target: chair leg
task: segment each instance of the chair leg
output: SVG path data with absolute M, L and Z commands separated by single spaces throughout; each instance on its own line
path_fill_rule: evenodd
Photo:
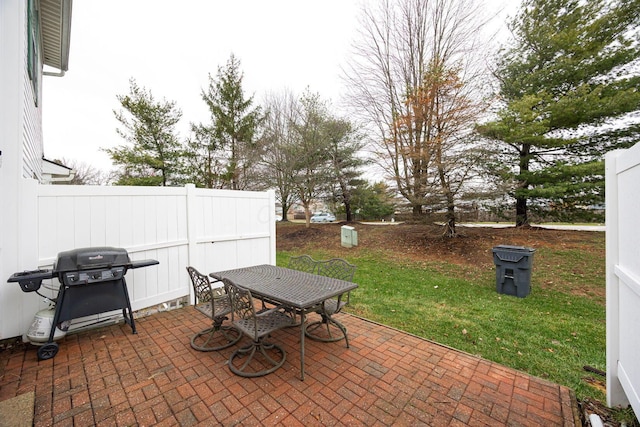
M 255 341 L 246 346 L 236 350 L 229 358 L 229 369 L 235 374 L 244 377 L 258 377 L 266 375 L 275 371 L 283 365 L 286 359 L 286 353 L 283 348 L 278 345 L 261 340 Z M 247 358 L 239 367 L 234 363 L 234 359 L 245 357 Z M 265 368 L 256 371 L 257 367 Z
M 346 327 L 341 323 L 329 315 L 325 314 L 321 314 L 322 320 L 309 323 L 310 324 L 305 325 L 305 335 L 311 339 L 324 342 L 334 342 L 345 339 L 346 347 L 349 348 L 349 342 Z M 334 336 L 331 330 L 332 329 L 332 325 L 338 328 L 340 332 L 340 336 Z M 326 325 L 326 334 L 320 330 Z
M 191 346 L 196 350 L 205 352 L 210 351 L 218 351 L 229 347 L 235 344 L 241 339 L 242 335 L 240 331 L 230 326 L 222 326 L 222 321 L 225 319 L 214 320 L 214 324 L 210 327 L 192 336 L 191 341 Z
M 293 327 L 300 326 L 301 322 L 297 318 L 299 314 L 295 309 L 285 309 L 285 311 L 290 318 L 291 316 L 292 321 L 291 325 L 287 326 L 289 327 Z M 301 315 L 300 315 L 300 319 L 301 319 Z

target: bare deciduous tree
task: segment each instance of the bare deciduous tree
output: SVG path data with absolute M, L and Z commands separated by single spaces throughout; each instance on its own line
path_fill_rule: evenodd
M 265 103 L 267 113 L 263 129 L 263 151 L 260 174 L 267 187 L 276 188 L 276 196 L 282 205 L 284 216 L 293 202 L 298 201 L 304 206 L 308 227 L 312 204 L 324 199 L 330 204 L 344 204 L 347 220 L 351 220 L 351 192 L 361 173 L 360 167 L 365 164 L 364 160 L 358 157 L 358 152 L 362 146 L 360 133 L 348 120 L 336 118 L 329 113 L 329 105 L 318 96 L 308 90 L 299 98 L 286 91 L 281 94 L 272 94 L 266 98 Z
M 319 199 L 331 178 L 329 162 L 329 140 L 326 134 L 326 122 L 328 115 L 326 103 L 321 100 L 320 96 L 307 90 L 299 101 L 299 107 L 295 121 L 294 128 L 297 133 L 297 142 L 294 148 L 295 169 L 296 173 L 294 180 L 297 197 L 304 209 L 307 227 L 310 225 L 311 205 Z
M 263 129 L 263 144 L 265 148 L 262 156 L 260 173 L 266 186 L 276 189 L 276 197 L 281 203 L 283 215 L 282 220 L 287 221 L 287 212 L 289 208 L 297 199 L 295 188 L 296 165 L 297 165 L 295 148 L 297 141 L 297 134 L 294 130 L 295 117 L 298 107 L 298 101 L 290 91 L 285 91 L 280 94 L 271 93 L 265 98 L 264 105 L 266 113 Z
M 480 73 L 477 59 L 479 32 L 485 22 L 479 20 L 481 5 L 474 0 L 400 0 L 396 2 L 381 0 L 373 7 L 365 6 L 362 11 L 360 39 L 355 42 L 353 59 L 345 70 L 345 79 L 349 88 L 349 100 L 359 118 L 376 130 L 375 152 L 379 163 L 394 181 L 400 194 L 409 202 L 415 215 L 420 215 L 425 207 L 447 207 L 447 235 L 455 235 L 455 201 L 470 176 L 471 166 L 466 155 L 476 144 L 470 139 L 471 131 L 481 112 L 479 95 L 474 94 Z

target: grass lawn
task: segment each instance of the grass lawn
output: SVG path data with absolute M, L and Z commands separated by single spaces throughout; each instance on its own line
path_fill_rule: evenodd
M 584 370 L 584 366 L 606 370 L 605 339 L 605 287 L 604 233 L 594 233 L 578 246 L 562 244 L 536 248 L 531 284 L 532 291 L 525 299 L 496 293 L 495 269 L 492 264 L 482 263 L 461 265 L 447 261 L 425 260 L 390 255 L 389 249 L 380 247 L 360 248 L 356 251 L 322 247 L 318 244 L 289 250 L 278 250 L 277 263 L 286 266 L 289 256 L 306 253 L 317 259 L 339 256 L 358 266 L 354 280 L 360 285 L 351 295 L 351 304 L 346 311 L 484 358 L 572 388 L 580 401 L 587 398 L 605 402 L 604 378 Z

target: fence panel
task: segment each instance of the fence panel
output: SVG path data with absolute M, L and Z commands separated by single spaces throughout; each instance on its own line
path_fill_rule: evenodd
M 193 259 L 195 268 L 203 272 L 217 271 L 251 265 L 275 263 L 275 202 L 272 192 L 263 193 L 247 192 L 219 191 L 217 197 L 213 198 L 209 196 L 206 190 L 195 189 L 194 212 L 193 220 L 197 245 Z
M 607 392 L 607 402 L 609 406 L 614 406 L 631 404 L 636 414 L 640 414 L 640 360 L 637 356 L 640 352 L 640 337 L 637 333 L 640 328 L 640 265 L 640 230 L 637 213 L 640 209 L 640 191 L 637 184 L 640 180 L 640 144 L 629 149 L 617 151 L 608 154 L 606 160 L 607 179 L 606 192 L 607 226 Z
M 193 265 L 204 273 L 239 266 L 275 262 L 275 201 L 273 192 L 250 192 L 198 189 L 191 185 L 181 188 L 69 186 L 37 186 L 37 214 L 31 222 L 24 225 L 26 231 L 35 226 L 37 238 L 21 243 L 34 246 L 28 253 L 37 253 L 37 266 L 27 262 L 25 269 L 52 268 L 59 252 L 82 247 L 112 246 L 126 248 L 132 260 L 157 259 L 160 265 L 131 270 L 125 275 L 133 310 L 141 310 L 190 295 L 191 285 L 186 270 L 187 265 Z M 47 303 L 33 293 L 25 294 L 20 291 L 21 306 L 25 308 L 18 319 L 5 318 L 5 313 L 13 313 L 7 309 L 15 303 L 6 298 L 0 299 L 0 315 L 4 324 L 1 339 L 25 334 L 36 311 L 47 307 Z M 58 279 L 46 281 L 41 291 L 51 297 L 57 296 Z M 106 314 L 93 317 L 99 319 L 112 315 Z

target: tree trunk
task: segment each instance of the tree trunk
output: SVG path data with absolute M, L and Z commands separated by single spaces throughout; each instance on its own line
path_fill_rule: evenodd
M 310 207 L 309 203 L 303 203 L 303 205 L 305 213 L 306 228 L 310 228 L 310 220 L 311 216 Z
M 525 190 L 530 186 L 526 179 L 521 176 L 529 170 L 531 144 L 523 144 L 520 151 L 519 168 L 520 175 L 519 177 L 519 187 Z M 527 202 L 528 195 L 516 195 L 516 227 L 521 227 L 529 225 Z
M 421 216 L 422 214 L 422 205 L 413 205 L 412 210 L 413 215 L 414 219 L 418 220 Z
M 445 218 L 445 231 L 444 235 L 447 237 L 456 237 L 456 232 L 455 209 L 455 205 L 452 194 L 448 192 L 447 197 L 447 212 Z
M 340 183 L 343 198 L 343 202 L 345 209 L 346 219 L 347 223 L 352 221 L 352 215 L 350 199 L 351 201 L 351 195 L 348 186 L 343 182 Z
M 288 218 L 287 213 L 290 207 L 288 204 L 284 203 L 282 203 L 282 217 L 281 222 L 288 222 Z
M 521 227 L 529 225 L 528 213 L 527 206 L 527 197 L 516 197 L 516 227 Z

